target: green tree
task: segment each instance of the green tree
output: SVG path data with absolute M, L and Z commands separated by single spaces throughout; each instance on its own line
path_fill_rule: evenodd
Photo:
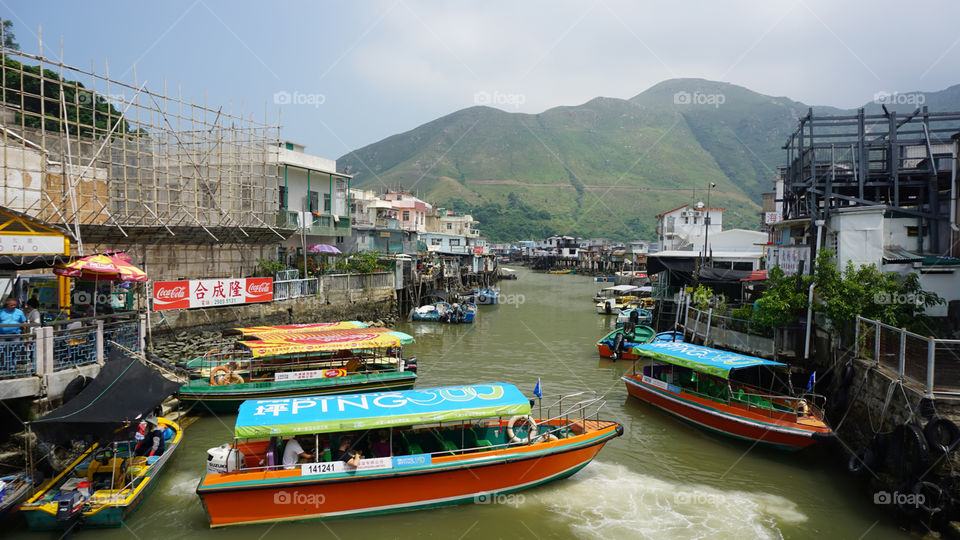
M 13 22 L 6 19 L 0 19 L 0 26 L 2 26 L 3 38 L 3 46 L 6 48 L 16 50 L 20 50 L 20 45 L 17 43 L 15 35 L 13 31 Z

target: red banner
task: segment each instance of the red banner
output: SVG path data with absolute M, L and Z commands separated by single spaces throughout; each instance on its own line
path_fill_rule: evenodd
M 214 307 L 249 303 L 268 302 L 273 300 L 273 278 L 225 278 L 219 279 L 161 282 L 153 282 L 153 311 L 175 309 L 184 309 L 204 307 Z

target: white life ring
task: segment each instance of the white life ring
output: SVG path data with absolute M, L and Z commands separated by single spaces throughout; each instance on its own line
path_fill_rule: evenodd
M 507 434 L 510 444 L 518 444 L 523 443 L 528 444 L 533 442 L 537 439 L 538 427 L 534 419 L 528 415 L 519 415 L 511 418 L 510 419 L 507 426 Z M 526 437 L 522 438 L 515 436 L 514 427 L 517 422 L 521 420 L 528 425 L 528 434 Z

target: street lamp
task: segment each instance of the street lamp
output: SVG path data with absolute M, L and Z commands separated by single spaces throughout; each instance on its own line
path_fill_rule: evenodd
M 707 202 L 705 210 L 704 222 L 705 230 L 704 246 L 703 248 L 705 257 L 708 252 L 708 239 L 709 235 L 710 215 L 709 213 L 711 208 L 710 205 L 710 201 L 712 188 L 716 187 L 716 183 L 710 182 L 708 186 L 708 191 Z

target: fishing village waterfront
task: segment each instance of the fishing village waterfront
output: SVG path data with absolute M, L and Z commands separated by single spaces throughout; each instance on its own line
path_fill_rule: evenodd
M 487 307 L 474 325 L 435 325 L 399 322 L 395 327 L 417 339 L 403 350 L 420 358 L 418 386 L 429 387 L 489 381 L 510 381 L 529 394 L 540 377 L 545 392 L 554 393 L 592 389 L 606 396 L 605 415 L 625 425 L 625 435 L 610 442 L 594 462 L 567 480 L 465 506 L 368 518 L 239 527 L 228 532 L 235 538 L 259 538 L 266 534 L 316 535 L 345 538 L 378 537 L 391 530 L 390 537 L 431 537 L 496 538 L 508 531 L 515 538 L 588 538 L 801 537 L 856 538 L 868 532 L 870 538 L 899 538 L 903 535 L 885 506 L 873 504 L 872 496 L 850 479 L 844 466 L 822 452 L 788 454 L 705 433 L 628 396 L 620 377 L 628 368 L 627 363 L 597 358 L 594 341 L 613 326 L 613 318 L 595 314 L 589 302 L 599 285 L 585 276 L 541 274 L 520 270 L 520 280 L 501 282 L 501 294 L 522 296 L 523 302 Z M 151 497 L 123 529 L 78 532 L 76 537 L 125 538 L 132 536 L 218 537 L 224 532 L 208 530 L 206 516 L 194 493 L 205 465 L 206 450 L 231 438 L 235 414 L 202 415 L 186 429 L 185 440 Z M 37 537 L 21 528 L 7 537 L 27 539 Z
M 960 5 L 937 5 L 932 17 L 892 18 L 876 5 L 748 2 L 694 10 L 630 3 L 585 9 L 580 3 L 438 4 L 195 2 L 132 4 L 104 11 L 54 0 L 56 8 L 14 0 L 0 4 L 0 535 L 4 538 L 262 538 L 273 535 L 336 538 L 719 538 L 960 538 L 960 90 L 955 71 L 960 51 L 946 22 L 960 17 Z M 723 80 L 677 77 L 676 73 L 715 74 L 769 93 Z M 891 51 L 891 31 L 911 50 Z

